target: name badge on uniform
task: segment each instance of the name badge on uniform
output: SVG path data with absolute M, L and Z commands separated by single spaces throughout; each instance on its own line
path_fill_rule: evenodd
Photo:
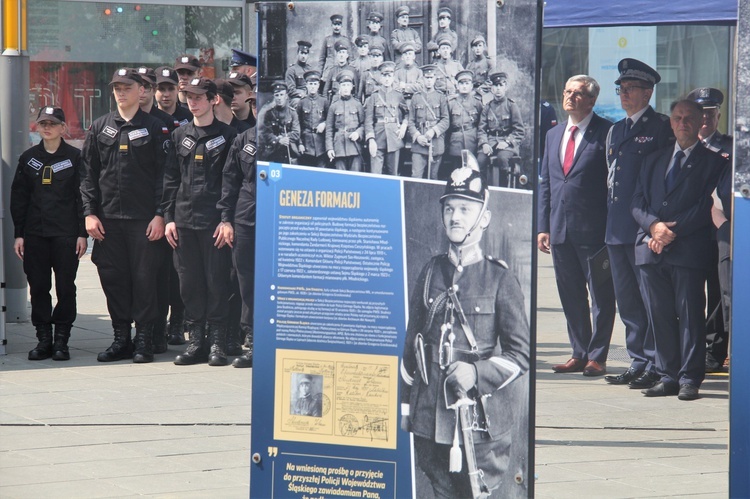
M 195 141 L 188 137 L 185 137 L 181 143 L 181 145 L 185 148 L 189 150 L 193 148 L 195 144 Z
M 105 127 L 102 131 L 103 134 L 111 138 L 113 138 L 117 135 L 118 131 L 114 128 L 109 126 L 105 126 Z
M 27 164 L 35 170 L 39 170 L 42 168 L 43 164 L 42 162 L 34 158 L 31 158 L 28 162 Z
M 73 166 L 72 162 L 68 159 L 65 160 L 57 163 L 56 163 L 51 166 L 53 172 L 56 173 L 65 169 L 70 168 Z
M 212 150 L 226 142 L 226 140 L 224 136 L 219 136 L 213 139 L 212 139 L 206 143 L 206 148 L 208 151 Z
M 255 156 L 257 148 L 253 144 L 249 143 L 243 147 L 243 151 L 248 154 L 252 156 Z
M 190 120 L 184 119 L 178 122 L 180 126 L 184 126 L 188 124 Z
M 145 128 L 141 128 L 143 129 L 134 130 L 128 133 L 128 137 L 130 141 L 132 141 L 149 135 L 149 130 Z

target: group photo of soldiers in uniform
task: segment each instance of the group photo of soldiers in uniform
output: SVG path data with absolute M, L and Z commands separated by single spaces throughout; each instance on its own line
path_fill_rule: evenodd
M 465 5 L 457 1 L 427 2 L 346 2 L 330 5 L 296 5 L 292 11 L 271 5 L 261 7 L 261 40 L 269 40 L 260 50 L 258 136 L 263 148 L 261 160 L 379 174 L 446 180 L 452 170 L 461 165 L 461 150 L 467 150 L 478 159 L 482 177 L 495 187 L 530 188 L 536 175 L 533 160 L 533 100 L 525 96 L 533 82 L 533 66 L 525 66 L 521 36 L 497 36 L 492 46 L 487 42 L 487 31 L 501 29 L 503 12 L 487 11 L 487 6 Z M 262 31 L 284 34 L 271 40 Z M 515 12 L 517 16 L 534 14 Z

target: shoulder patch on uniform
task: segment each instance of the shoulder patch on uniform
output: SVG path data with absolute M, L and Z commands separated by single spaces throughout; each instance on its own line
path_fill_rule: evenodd
M 101 133 L 112 138 L 113 138 L 117 135 L 118 131 L 114 128 L 109 126 L 105 126 Z
M 210 151 L 211 150 L 225 143 L 226 141 L 225 137 L 221 135 L 211 140 L 209 140 L 206 144 L 206 150 Z
M 35 158 L 31 158 L 28 162 L 27 164 L 34 169 L 37 170 L 41 169 L 43 165 L 43 163 Z
M 510 268 L 509 267 L 507 263 L 504 260 L 495 258 L 495 257 L 488 255 L 484 257 L 489 261 L 499 265 L 506 269 Z
M 195 144 L 195 141 L 188 137 L 186 137 L 182 140 L 181 145 L 184 147 L 189 150 L 193 148 Z
M 70 159 L 66 159 L 66 160 L 61 161 L 51 165 L 51 167 L 54 173 L 56 173 L 62 170 L 73 167 L 73 165 Z
M 257 150 L 254 144 L 249 143 L 244 146 L 242 150 L 246 153 L 252 156 L 255 156 Z
M 149 132 L 147 128 L 143 128 L 135 130 L 134 130 L 128 133 L 128 138 L 132 141 L 149 135 Z

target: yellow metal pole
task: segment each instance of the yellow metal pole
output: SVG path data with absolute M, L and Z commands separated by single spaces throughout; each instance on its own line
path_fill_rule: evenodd
M 3 0 L 3 50 L 8 50 L 21 52 L 26 51 L 27 34 L 26 31 L 26 0 Z

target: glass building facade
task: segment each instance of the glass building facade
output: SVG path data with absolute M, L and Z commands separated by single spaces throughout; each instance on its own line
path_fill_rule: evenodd
M 108 84 L 114 71 L 121 66 L 172 66 L 179 55 L 188 54 L 198 57 L 203 64 L 204 75 L 211 77 L 223 76 L 227 71 L 232 48 L 241 48 L 247 35 L 243 30 L 246 5 L 244 1 L 154 2 L 105 2 L 45 0 L 27 0 L 28 53 L 30 58 L 30 89 L 29 116 L 32 124 L 40 107 L 52 105 L 63 107 L 69 127 L 67 139 L 74 144 L 81 145 L 86 130 L 93 120 L 115 108 Z M 37 141 L 31 125 L 32 143 Z

